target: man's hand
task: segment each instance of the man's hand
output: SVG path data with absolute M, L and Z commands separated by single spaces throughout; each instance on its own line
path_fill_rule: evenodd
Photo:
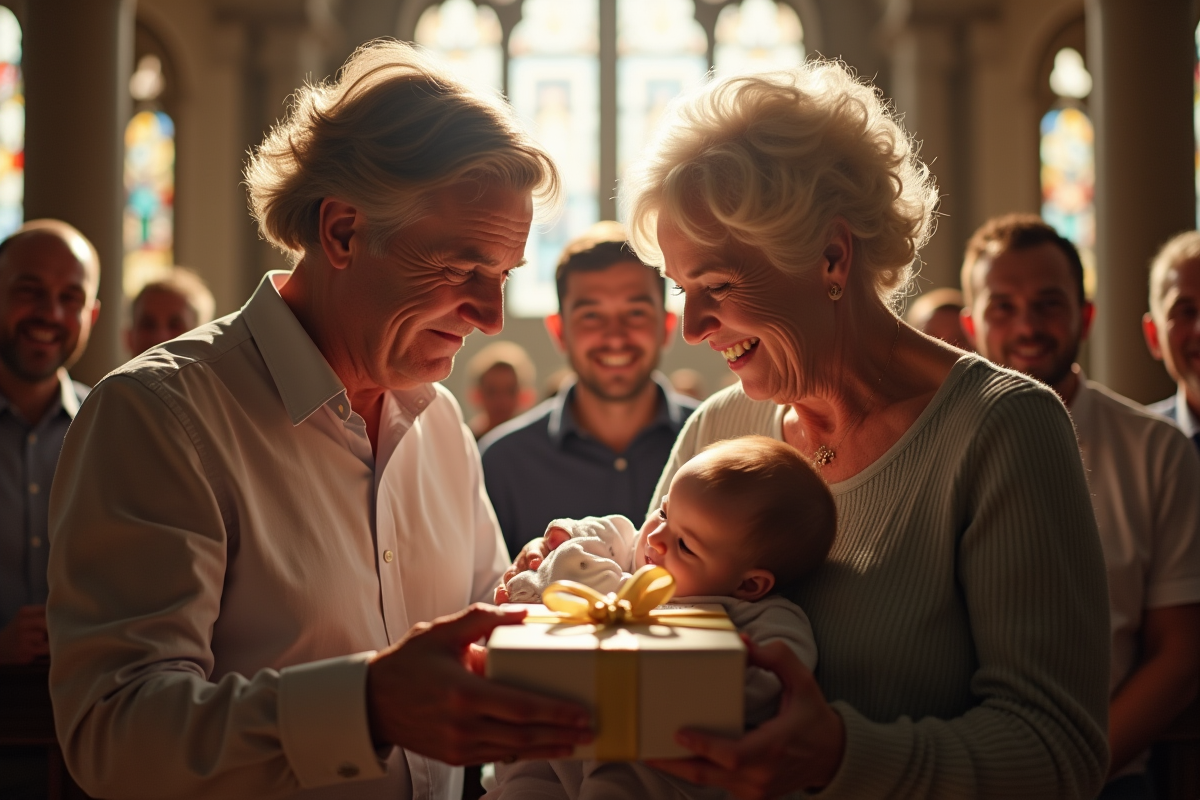
M 541 563 L 550 552 L 569 537 L 567 534 L 566 538 L 556 537 L 540 537 L 532 540 L 524 546 L 503 576 L 500 583 L 494 591 L 494 603 L 499 604 L 508 602 L 507 583 L 518 573 L 527 570 L 536 570 Z M 552 529 L 551 533 L 556 530 L 561 531 L 561 529 Z
M 678 732 L 675 740 L 698 756 L 690 759 L 648 761 L 650 765 L 677 777 L 699 784 L 724 788 L 736 797 L 748 800 L 773 797 L 799 789 L 819 789 L 830 783 L 839 769 L 844 754 L 845 732 L 841 717 L 825 701 L 811 673 L 785 644 L 775 642 L 760 648 L 747 639 L 749 663 L 770 670 L 779 676 L 783 686 L 778 715 L 737 740 L 691 730 Z
M 519 623 L 525 611 L 506 611 L 478 604 L 458 614 L 415 626 L 402 641 L 375 656 L 368 668 L 367 701 L 373 738 L 455 765 L 517 759 L 550 759 L 568 757 L 575 745 L 592 741 L 588 711 L 578 705 L 492 683 L 477 674 L 482 668 L 482 651 L 474 643 L 499 625 Z
M 0 632 L 0 664 L 28 664 L 40 658 L 48 658 L 49 654 L 48 638 L 44 605 L 28 605 L 20 608 L 15 616 Z

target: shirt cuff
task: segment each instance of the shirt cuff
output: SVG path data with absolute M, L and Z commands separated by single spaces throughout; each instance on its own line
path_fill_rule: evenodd
M 371 740 L 366 700 L 367 667 L 373 651 L 286 667 L 280 672 L 278 710 L 281 743 L 288 762 L 303 788 L 311 788 L 357 780 L 379 778 L 386 775 L 386 752 L 378 753 Z
M 842 762 L 832 781 L 819 792 L 811 792 L 808 796 L 828 798 L 890 797 L 895 790 L 895 763 L 902 765 L 907 761 L 907 752 L 897 752 L 896 738 L 885 733 L 881 726 L 868 720 L 846 703 L 835 700 L 831 705 L 842 718 L 845 730 L 845 745 Z M 911 724 L 907 719 L 903 718 L 889 726 Z

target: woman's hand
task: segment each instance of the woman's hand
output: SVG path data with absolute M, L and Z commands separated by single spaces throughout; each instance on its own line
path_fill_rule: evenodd
M 530 569 L 537 569 L 548 553 L 556 546 L 547 541 L 547 537 L 539 537 L 528 542 L 521 550 L 502 578 L 494 593 L 494 603 L 499 604 L 508 602 L 507 583 L 518 573 Z
M 693 759 L 649 761 L 651 765 L 674 776 L 699 784 L 722 787 L 743 800 L 774 797 L 794 790 L 822 788 L 832 781 L 841 764 L 845 743 L 845 730 L 841 717 L 825 700 L 811 673 L 787 646 L 778 642 L 759 648 L 747 640 L 749 663 L 774 672 L 783 683 L 778 715 L 739 739 L 731 739 L 691 730 L 679 731 L 676 741 L 698 755 Z

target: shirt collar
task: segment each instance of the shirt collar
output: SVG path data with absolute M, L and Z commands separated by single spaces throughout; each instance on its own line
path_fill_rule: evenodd
M 1188 438 L 1193 438 L 1200 430 L 1200 422 L 1189 406 L 1185 389 L 1181 385 L 1177 390 L 1175 399 L 1176 407 L 1176 424 Z
M 1076 391 L 1070 403 L 1067 407 L 1077 431 L 1085 429 L 1089 424 L 1093 402 L 1093 390 L 1089 387 L 1086 375 L 1082 369 L 1077 367 L 1078 382 Z
M 266 274 L 253 295 L 243 308 L 243 316 L 276 386 L 293 425 L 299 425 L 321 407 L 346 394 L 344 385 L 278 292 L 290 273 L 285 271 L 274 271 Z M 425 384 L 409 391 L 392 393 L 401 406 L 416 416 L 426 409 L 437 392 L 431 384 Z M 350 411 L 348 400 L 338 415 L 344 419 L 348 418 Z
M 62 410 L 73 420 L 79 410 L 80 404 L 80 398 L 73 382 L 65 368 L 58 369 L 58 375 L 60 387 L 60 398 Z
M 555 446 L 561 446 L 568 435 L 587 435 L 578 425 L 571 410 L 571 404 L 577 381 L 572 380 L 561 388 L 555 397 L 548 423 L 548 433 Z M 676 400 L 675 393 L 665 376 L 656 371 L 651 377 L 658 388 L 659 400 L 655 417 L 643 430 L 647 430 L 663 426 L 668 427 L 677 434 L 685 420 L 683 407 Z
M 57 371 L 59 388 L 57 408 L 53 403 L 42 418 L 47 419 L 61 412 L 66 414 L 72 421 L 80 408 L 80 399 L 74 383 L 66 369 L 60 367 Z M 13 409 L 12 405 L 5 395 L 0 394 L 0 411 Z

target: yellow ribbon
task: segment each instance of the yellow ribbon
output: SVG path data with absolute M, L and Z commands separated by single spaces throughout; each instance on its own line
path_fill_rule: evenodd
M 665 568 L 647 565 L 641 568 L 615 593 L 603 594 L 583 584 L 572 581 L 554 582 L 543 591 L 542 602 L 552 613 L 525 616 L 525 623 L 580 625 L 590 624 L 600 627 L 636 624 L 663 624 L 671 626 L 736 631 L 727 614 L 686 608 L 666 609 L 656 608 L 672 599 L 675 589 L 674 579 Z M 624 636 L 600 641 L 597 655 L 595 700 L 598 732 L 595 741 L 595 758 L 607 761 L 630 761 L 639 758 L 638 665 L 636 636 Z
M 679 627 L 736 630 L 725 613 L 693 609 L 658 609 L 674 596 L 675 580 L 667 570 L 659 566 L 644 565 L 615 593 L 603 594 L 581 583 L 566 580 L 552 583 L 543 591 L 542 602 L 553 613 L 529 615 L 523 620 L 528 623 L 553 624 L 593 624 L 599 626 L 637 624 L 662 624 Z

